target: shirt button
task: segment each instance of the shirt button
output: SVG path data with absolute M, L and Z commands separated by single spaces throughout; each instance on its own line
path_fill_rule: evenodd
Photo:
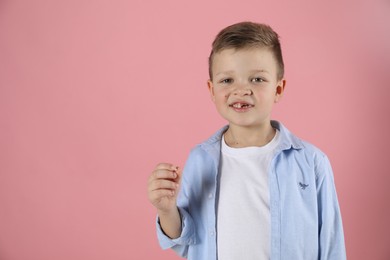
M 208 198 L 211 199 L 213 198 L 213 194 L 211 193 L 209 193 Z
M 215 232 L 214 231 L 210 231 L 210 236 L 214 236 Z

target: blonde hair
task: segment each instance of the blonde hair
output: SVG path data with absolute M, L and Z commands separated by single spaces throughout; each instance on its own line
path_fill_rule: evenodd
M 219 32 L 212 44 L 212 49 L 209 58 L 209 76 L 212 81 L 212 68 L 213 58 L 215 54 L 223 50 L 232 48 L 236 50 L 262 47 L 269 48 L 273 54 L 277 62 L 278 68 L 277 76 L 278 80 L 282 79 L 284 75 L 284 66 L 281 48 L 278 34 L 268 25 L 250 22 L 241 22 L 228 26 Z

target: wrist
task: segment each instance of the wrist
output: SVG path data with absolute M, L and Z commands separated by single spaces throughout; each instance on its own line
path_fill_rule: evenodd
M 158 208 L 157 213 L 159 217 L 171 217 L 179 213 L 179 211 L 177 207 L 173 207 L 173 208 L 167 210 L 163 210 L 159 209 Z
M 180 237 L 181 233 L 181 230 L 182 226 L 180 213 L 177 207 L 176 207 L 171 210 L 167 211 L 158 211 L 158 218 L 159 224 L 163 233 L 170 238 L 173 239 Z

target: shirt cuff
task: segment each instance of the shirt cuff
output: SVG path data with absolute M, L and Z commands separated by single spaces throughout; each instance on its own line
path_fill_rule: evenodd
M 180 213 L 182 226 L 181 229 L 181 234 L 178 238 L 172 239 L 165 234 L 162 229 L 160 223 L 158 216 L 157 215 L 156 224 L 157 234 L 160 245 L 163 249 L 167 249 L 172 247 L 176 245 L 191 245 L 196 243 L 195 228 L 193 221 L 191 217 L 188 212 L 183 209 L 179 208 L 178 208 Z

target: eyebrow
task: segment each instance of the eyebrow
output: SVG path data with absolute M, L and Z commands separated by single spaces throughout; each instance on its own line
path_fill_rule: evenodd
M 261 70 L 253 70 L 250 72 L 255 73 L 261 72 L 262 74 L 263 72 L 266 73 L 270 74 L 270 72 L 264 69 L 259 69 Z
M 235 72 L 231 70 L 227 71 L 222 71 L 215 74 L 215 76 L 217 76 L 221 74 L 231 74 Z
M 270 74 L 270 72 L 264 69 L 259 69 L 257 70 L 251 70 L 250 73 L 265 73 Z M 215 74 L 215 76 L 217 76 L 221 74 L 231 74 L 235 72 L 236 71 L 230 70 L 228 71 L 222 71 Z

